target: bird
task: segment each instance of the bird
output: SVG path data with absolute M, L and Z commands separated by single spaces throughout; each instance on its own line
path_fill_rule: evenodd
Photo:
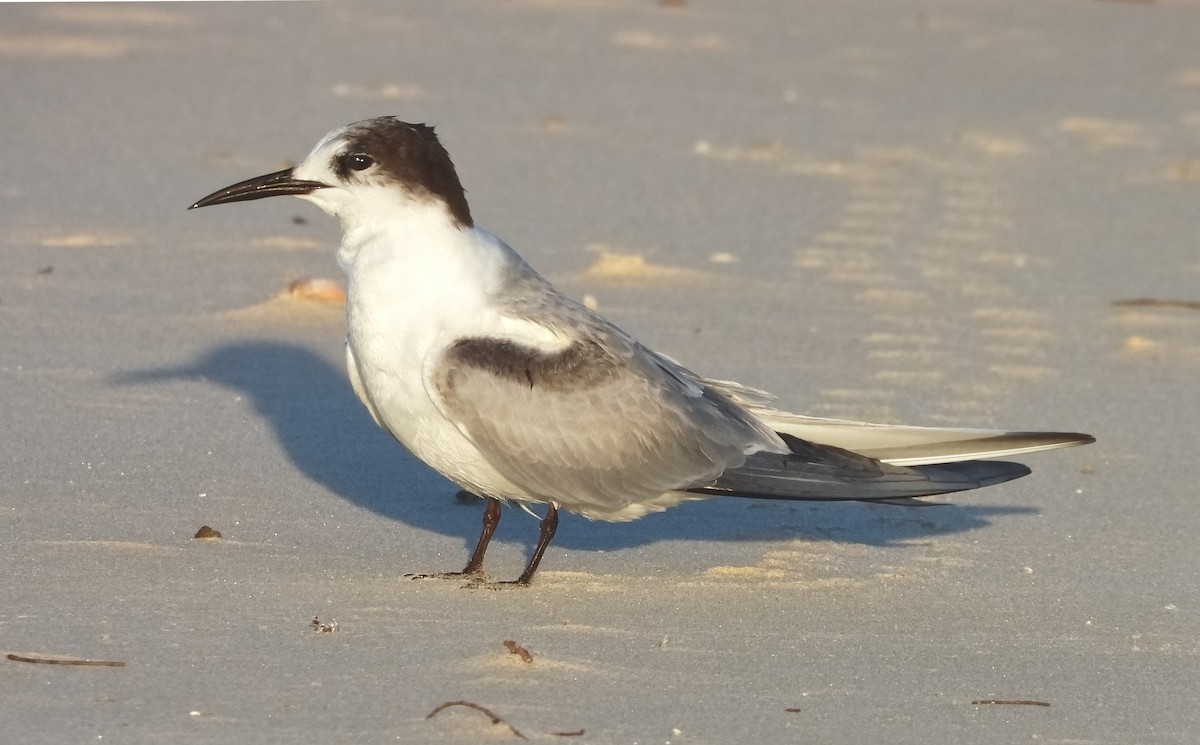
M 464 570 L 411 576 L 465 577 L 473 583 L 529 586 L 556 531 L 560 509 L 602 521 L 629 521 L 689 500 L 719 497 L 910 504 L 917 498 L 989 486 L 1030 474 L 1028 467 L 996 458 L 1095 442 L 1082 433 L 899 426 L 804 416 L 775 408 L 771 394 L 735 382 L 707 379 L 644 345 L 593 310 L 561 293 L 505 242 L 475 223 L 455 166 L 433 127 L 386 116 L 356 122 L 327 133 L 299 165 L 220 188 L 188 209 L 287 195 L 303 198 L 340 221 L 344 236 L 335 257 L 346 274 L 346 361 L 350 385 L 375 422 L 424 463 L 486 503 L 480 536 Z M 536 546 L 516 581 L 491 583 L 484 571 L 484 557 L 504 505 L 545 506 Z

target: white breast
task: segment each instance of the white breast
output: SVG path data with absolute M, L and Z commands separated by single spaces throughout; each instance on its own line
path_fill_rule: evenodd
M 483 231 L 463 231 L 446 224 L 414 225 L 409 221 L 406 231 L 372 235 L 358 241 L 348 234 L 338 257 L 349 277 L 347 304 L 348 336 L 347 362 L 353 387 L 376 421 L 407 447 L 413 454 L 451 480 L 476 493 L 520 499 L 525 492 L 497 473 L 456 425 L 445 417 L 432 385 L 427 385 L 431 368 L 454 341 L 464 336 L 536 337 L 544 344 L 554 344 L 553 332 L 527 322 L 502 316 L 491 301 L 510 249 Z

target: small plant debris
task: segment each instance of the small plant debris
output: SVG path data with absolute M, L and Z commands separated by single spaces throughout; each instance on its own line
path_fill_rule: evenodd
M 507 726 L 513 734 L 523 740 L 527 740 L 527 737 L 501 717 L 489 709 L 478 704 L 462 700 L 446 702 L 438 706 L 425 717 L 426 721 L 434 717 L 444 710 L 456 706 L 463 706 L 480 712 L 489 717 L 492 724 L 503 724 Z
M 1119 299 L 1112 301 L 1112 305 L 1119 307 L 1166 307 L 1196 310 L 1200 310 L 1200 301 L 1194 301 L 1177 299 L 1144 297 L 1146 298 Z
M 58 665 L 97 667 L 123 667 L 127 664 L 123 661 L 109 660 L 101 660 L 81 659 L 65 657 L 35 657 L 10 653 L 5 656 L 10 660 L 24 663 Z
M 194 535 L 194 539 L 199 539 L 214 540 L 223 538 L 221 533 L 207 525 L 203 525 Z
M 532 664 L 534 659 L 531 653 L 524 647 L 512 640 L 506 640 L 502 643 L 510 653 L 519 656 L 526 664 Z
M 563 737 L 574 737 L 583 736 L 586 732 L 585 728 L 572 731 L 558 731 L 550 733 L 554 736 Z
M 346 300 L 345 291 L 339 283 L 333 280 L 322 278 L 302 278 L 292 281 L 287 288 L 286 294 L 295 299 L 321 302 L 340 303 Z
M 331 633 L 339 630 L 339 626 L 337 621 L 332 619 L 327 622 L 323 622 L 317 617 L 315 615 L 310 623 L 314 631 L 322 633 Z
M 1052 705 L 1047 702 L 1035 700 L 1009 700 L 990 699 L 986 700 L 972 700 L 971 705 L 1006 705 L 1029 706 L 1048 707 Z

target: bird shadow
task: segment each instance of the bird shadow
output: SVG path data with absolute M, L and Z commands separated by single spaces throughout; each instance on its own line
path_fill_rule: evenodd
M 270 426 L 292 463 L 304 474 L 342 498 L 377 514 L 425 530 L 462 537 L 467 548 L 473 546 L 479 527 L 481 502 L 456 498 L 458 488 L 432 471 L 376 426 L 352 392 L 344 372 L 301 345 L 265 340 L 222 344 L 185 366 L 124 372 L 111 379 L 118 385 L 147 385 L 176 380 L 205 380 L 243 394 Z M 584 523 L 584 519 L 564 514 L 555 545 L 576 550 L 616 550 L 666 541 L 748 541 L 811 540 L 889 546 L 982 528 L 994 517 L 1037 514 L 1034 508 L 952 504 L 912 507 L 846 502 L 801 502 L 726 498 L 689 502 L 631 523 Z M 531 543 L 537 531 L 503 520 L 495 540 Z M 429 509 L 440 501 L 443 509 Z

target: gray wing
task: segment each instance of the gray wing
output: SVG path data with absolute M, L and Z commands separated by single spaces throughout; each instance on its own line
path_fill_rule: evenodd
M 576 340 L 560 351 L 548 352 L 502 339 L 481 337 L 460 339 L 447 350 L 432 372 L 432 381 L 446 411 L 495 469 L 528 494 L 490 495 L 553 501 L 569 509 L 614 513 L 631 504 L 652 501 L 666 492 L 710 484 L 726 469 L 744 464 L 747 454 L 760 451 L 787 452 L 780 438 L 753 415 L 718 392 L 708 388 L 687 371 L 650 352 L 614 328 L 595 323 L 575 330 Z

